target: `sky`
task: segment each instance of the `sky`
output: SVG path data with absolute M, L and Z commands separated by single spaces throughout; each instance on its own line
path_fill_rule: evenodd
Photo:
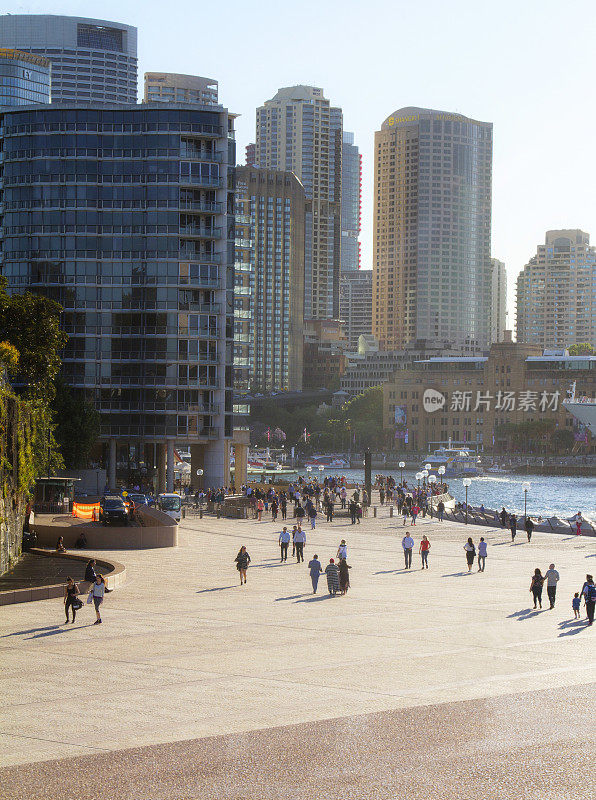
M 362 267 L 372 267 L 372 160 L 375 131 L 393 111 L 409 105 L 460 113 L 494 124 L 492 255 L 505 262 L 508 274 L 508 327 L 514 327 L 515 278 L 550 228 L 580 228 L 590 233 L 596 245 L 596 207 L 594 143 L 596 127 L 596 105 L 594 101 L 596 10 L 595 0 L 499 0 L 427 0 L 423 3 L 400 0 L 300 0 L 299 4 L 271 0 L 228 0 L 224 3 L 198 3 L 194 0 L 131 0 L 16 2 L 4 0 L 2 13 L 46 13 L 93 17 L 132 24 L 138 28 L 140 85 L 144 71 L 167 71 L 207 76 L 218 80 L 220 102 L 239 115 L 237 122 L 238 162 L 244 163 L 244 146 L 255 138 L 255 108 L 274 95 L 279 87 L 306 84 L 321 87 L 330 101 L 344 110 L 344 129 L 353 131 L 363 157 Z

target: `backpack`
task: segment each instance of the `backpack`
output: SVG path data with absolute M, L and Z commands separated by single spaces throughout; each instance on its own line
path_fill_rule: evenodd
M 596 585 L 592 584 L 586 587 L 586 600 L 589 602 L 596 602 Z

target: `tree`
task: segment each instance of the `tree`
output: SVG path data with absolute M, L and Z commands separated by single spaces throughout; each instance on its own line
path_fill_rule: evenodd
M 592 344 L 585 342 L 587 343 L 576 343 L 572 345 L 568 348 L 569 355 L 573 356 L 584 355 L 596 355 L 596 350 Z
M 553 434 L 551 438 L 551 445 L 555 453 L 567 453 L 572 449 L 575 442 L 575 438 L 573 432 L 567 429 L 558 429 Z
M 98 437 L 100 428 L 100 416 L 94 405 L 66 384 L 59 378 L 56 382 L 56 394 L 52 405 L 54 413 L 55 433 L 56 440 L 63 456 L 66 468 L 75 469 L 83 469 L 87 467 L 89 456 L 94 443 Z
M 39 399 L 45 403 L 51 402 L 55 391 L 54 381 L 58 374 L 61 363 L 59 354 L 66 344 L 67 336 L 60 329 L 59 325 L 61 309 L 60 305 L 46 297 L 28 292 L 10 295 L 7 291 L 7 282 L 5 278 L 0 278 L 0 340 L 12 345 L 18 352 L 18 373 L 20 381 L 25 384 L 22 393 L 27 399 Z

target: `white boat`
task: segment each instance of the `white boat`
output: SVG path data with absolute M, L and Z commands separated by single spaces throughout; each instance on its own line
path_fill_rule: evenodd
M 592 435 L 596 435 L 596 398 L 580 396 L 576 396 L 576 382 L 574 381 L 571 386 L 567 398 L 563 400 L 563 405 L 577 420 L 588 428 Z
M 346 469 L 350 467 L 349 461 L 339 456 L 329 456 L 321 455 L 319 456 L 315 455 L 305 462 L 305 466 L 315 468 L 323 467 L 326 469 Z
M 441 466 L 445 468 L 444 477 L 475 477 L 483 474 L 479 456 L 475 453 L 466 449 L 450 447 L 440 447 L 427 457 L 419 469 L 424 470 L 427 464 L 430 464 L 430 473 L 438 476 L 438 470 Z
M 496 474 L 502 474 L 507 473 L 507 470 L 500 466 L 501 465 L 494 464 L 493 465 L 487 468 L 486 471 L 487 473 Z

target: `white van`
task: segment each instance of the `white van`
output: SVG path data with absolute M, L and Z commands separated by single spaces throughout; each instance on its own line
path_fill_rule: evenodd
M 158 509 L 167 514 L 178 522 L 181 520 L 181 510 L 182 500 L 179 494 L 172 493 L 159 494 L 157 503 Z

